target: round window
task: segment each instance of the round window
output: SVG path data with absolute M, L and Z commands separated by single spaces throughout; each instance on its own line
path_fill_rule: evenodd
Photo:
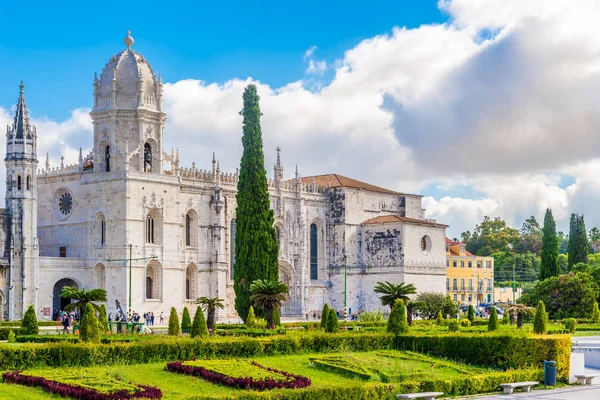
M 420 245 L 421 249 L 424 254 L 428 254 L 430 252 L 431 248 L 431 240 L 429 236 L 426 235 L 421 238 L 421 240 Z
M 74 203 L 73 195 L 69 189 L 63 187 L 57 190 L 54 194 L 54 198 L 53 205 L 55 216 L 60 220 L 65 220 L 69 218 L 71 214 L 73 209 Z

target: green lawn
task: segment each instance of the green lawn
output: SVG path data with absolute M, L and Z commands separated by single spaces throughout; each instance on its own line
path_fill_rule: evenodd
M 163 393 L 163 399 L 230 399 L 251 392 L 216 385 L 199 378 L 164 371 L 165 363 L 133 365 L 101 367 L 80 369 L 76 368 L 70 369 L 74 376 L 78 373 L 117 376 L 124 381 L 136 384 L 145 384 L 159 387 Z M 387 351 L 383 352 L 348 353 L 344 356 L 357 363 L 364 359 L 366 365 L 372 368 L 379 366 L 387 372 L 392 372 L 397 365 L 403 372 L 429 370 L 428 376 L 443 379 L 459 374 L 484 375 L 491 370 L 470 367 L 466 365 L 442 360 L 437 360 L 424 356 L 416 355 L 414 360 L 396 358 L 392 356 L 407 354 L 402 352 Z M 290 372 L 311 378 L 312 386 L 306 389 L 278 389 L 270 391 L 271 393 L 294 390 L 306 390 L 322 388 L 348 387 L 359 385 L 382 385 L 375 373 L 373 383 L 317 368 L 310 363 L 309 358 L 325 356 L 323 354 L 300 355 L 257 358 L 253 359 L 263 366 Z M 47 394 L 41 390 L 0 383 L 0 399 L 54 399 L 59 397 Z M 28 374 L 51 377 L 57 370 L 45 369 L 26 370 Z

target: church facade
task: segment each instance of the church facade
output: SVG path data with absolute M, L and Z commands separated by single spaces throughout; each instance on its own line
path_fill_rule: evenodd
M 30 124 L 22 83 L 13 124 L 7 128 L 6 169 L 6 209 L 0 212 L 0 242 L 5 244 L 0 256 L 0 319 L 19 320 L 28 306 L 33 304 L 40 319 L 50 319 L 67 304 L 58 296 L 63 286 L 107 289 L 107 310 L 115 315 L 118 301 L 124 311 L 168 313 L 171 308 L 193 307 L 195 298 L 203 296 L 224 298 L 226 307 L 216 315 L 220 321 L 238 321 L 234 305 L 233 276 L 237 173 L 222 172 L 215 158 L 207 169 L 180 167 L 178 152 L 163 152 L 163 131 L 167 117 L 162 107 L 163 85 L 145 57 L 132 49 L 133 38 L 128 34 L 125 39 L 126 49 L 112 56 L 93 84 L 93 150 L 84 156 L 81 152 L 77 164 L 52 166 L 47 156 L 44 165 L 38 165 L 36 128 Z M 290 287 L 290 296 L 282 311 L 282 317 L 299 318 L 319 312 L 325 302 L 341 312 L 346 304 L 350 313 L 381 308 L 379 297 L 372 291 L 377 281 L 413 283 L 419 291 L 445 292 L 446 259 L 445 248 L 446 226 L 424 218 L 420 196 L 396 192 L 335 174 L 301 177 L 297 169 L 293 178 L 285 179 L 279 148 L 269 188 L 280 250 L 279 259 L 280 279 Z

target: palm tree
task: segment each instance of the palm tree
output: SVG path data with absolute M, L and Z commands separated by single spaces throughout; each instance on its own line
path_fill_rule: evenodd
M 381 302 L 383 306 L 389 306 L 391 309 L 397 299 L 403 300 L 407 304 L 410 300 L 409 295 L 416 294 L 416 287 L 412 284 L 407 284 L 403 283 L 395 284 L 386 281 L 385 283 L 377 282 L 377 285 L 374 289 L 375 293 L 379 293 L 383 295 L 380 298 Z
M 224 309 L 223 299 L 217 297 L 211 298 L 205 297 L 201 297 L 196 300 L 196 304 L 199 304 L 203 310 L 207 312 L 207 324 L 208 328 L 211 332 L 215 332 L 215 316 L 217 308 Z
M 66 286 L 62 288 L 60 295 L 63 298 L 67 298 L 75 301 L 65 306 L 65 311 L 69 311 L 78 310 L 81 318 L 83 317 L 87 304 L 91 304 L 95 310 L 99 312 L 101 311 L 101 307 L 93 302 L 107 302 L 107 292 L 103 289 L 96 289 L 86 290 L 85 288 L 79 289 L 75 287 Z
M 275 329 L 273 311 L 280 308 L 281 308 L 283 302 L 287 301 L 287 295 L 289 291 L 288 287 L 283 283 L 276 280 L 259 280 L 254 281 L 250 286 L 250 290 L 251 294 L 250 298 L 253 302 L 255 306 L 262 308 L 265 312 L 265 316 L 267 321 L 267 329 Z
M 516 315 L 517 319 L 517 328 L 522 328 L 524 316 L 531 316 L 535 314 L 535 308 L 527 306 L 523 304 L 512 304 L 503 311 L 508 312 L 511 317 Z

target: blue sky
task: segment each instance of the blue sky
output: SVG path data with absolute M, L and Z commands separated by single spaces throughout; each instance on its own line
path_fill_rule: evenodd
M 235 77 L 241 78 L 252 77 L 275 88 L 302 78 L 304 74 L 303 54 L 310 46 L 317 46 L 318 57 L 332 61 L 343 56 L 343 52 L 365 39 L 390 31 L 393 26 L 417 27 L 422 24 L 445 21 L 447 17 L 436 7 L 437 1 L 375 1 L 368 4 L 363 1 L 325 2 L 312 0 L 299 2 L 279 1 L 168 2 L 160 1 L 96 3 L 65 1 L 59 3 L 44 1 L 28 1 L 25 11 L 20 2 L 3 2 L 0 14 L 0 102 L 2 107 L 10 107 L 16 99 L 19 79 L 23 79 L 28 87 L 28 104 L 37 114 L 59 119 L 66 118 L 73 108 L 90 106 L 93 71 L 98 72 L 110 56 L 121 49 L 127 26 L 136 40 L 134 48 L 143 53 L 168 83 L 190 78 L 213 82 L 223 82 Z

